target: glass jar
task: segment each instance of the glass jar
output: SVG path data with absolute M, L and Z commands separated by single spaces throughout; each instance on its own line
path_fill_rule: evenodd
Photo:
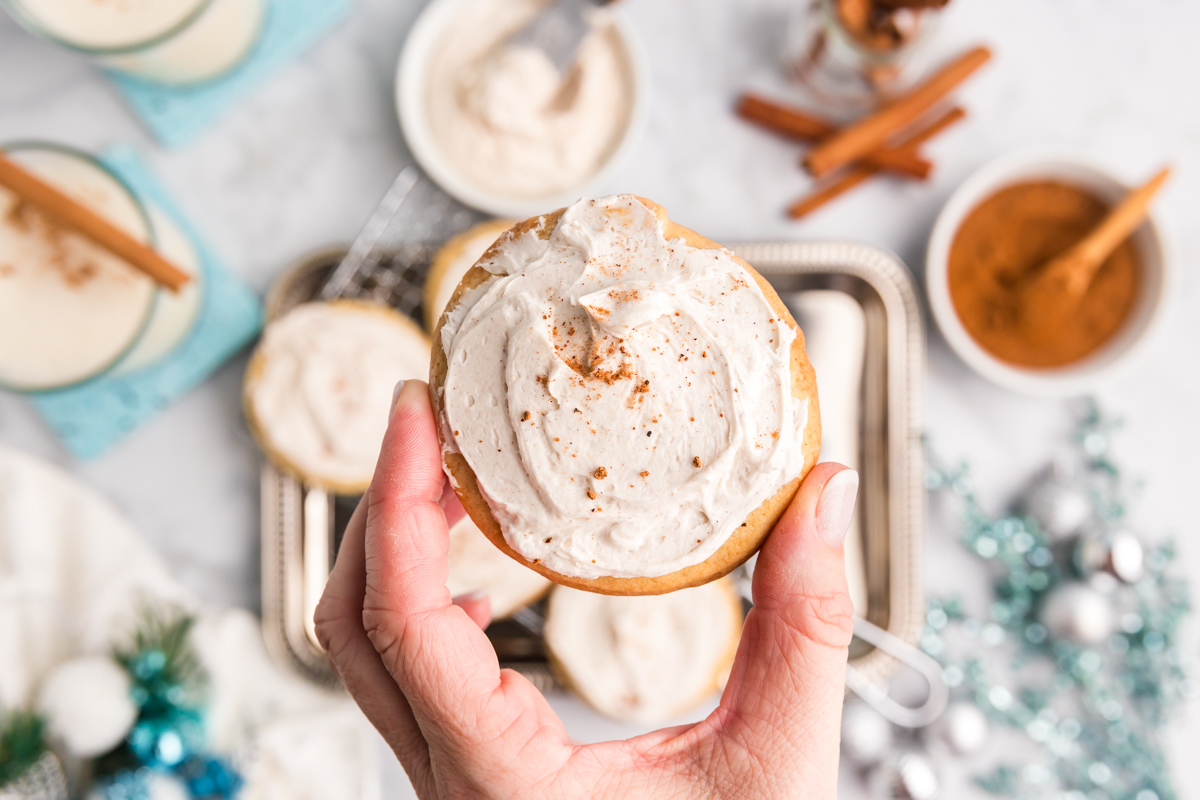
M 85 237 L 59 225 L 33 205 L 0 186 L 0 387 L 23 393 L 63 389 L 104 375 L 128 373 L 149 365 L 170 351 L 189 333 L 198 314 L 202 295 L 200 262 L 185 234 L 159 209 L 144 204 L 120 178 L 92 156 L 70 148 L 40 141 L 0 146 L 6 156 L 138 240 L 152 246 L 193 279 L 177 293 L 163 290 L 148 277 Z
M 96 2 L 92 0 L 0 0 L 23 26 L 39 36 L 81 54 L 104 67 L 160 84 L 189 85 L 215 78 L 239 64 L 257 41 L 264 17 L 266 0 L 130 0 L 124 3 Z
M 896 10 L 885 13 L 873 8 L 869 1 L 847 2 L 843 0 L 803 0 L 794 10 L 787 29 L 786 54 L 789 70 L 814 96 L 821 105 L 838 112 L 859 112 L 883 105 L 907 89 L 923 66 L 921 62 L 942 11 L 937 8 Z M 856 9 L 857 20 L 847 20 L 847 9 Z

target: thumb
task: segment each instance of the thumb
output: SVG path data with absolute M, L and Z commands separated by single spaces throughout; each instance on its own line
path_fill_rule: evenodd
M 753 578 L 754 607 L 747 616 L 737 657 L 721 706 L 728 725 L 736 727 L 739 739 L 777 747 L 780 741 L 805 753 L 807 763 L 828 764 L 829 795 L 833 797 L 846 660 L 853 627 L 853 606 L 848 594 L 841 544 L 852 517 L 858 486 L 858 473 L 839 464 L 827 463 L 815 466 L 760 551 Z

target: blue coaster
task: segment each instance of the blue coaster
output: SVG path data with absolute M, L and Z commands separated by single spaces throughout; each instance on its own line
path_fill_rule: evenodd
M 193 329 L 183 341 L 163 359 L 139 371 L 116 377 L 104 377 L 69 389 L 31 395 L 33 405 L 66 446 L 77 458 L 90 459 L 99 455 L 167 405 L 199 383 L 256 336 L 262 327 L 263 317 L 260 300 L 244 283 L 229 273 L 164 192 L 132 146 L 117 146 L 106 151 L 100 158 L 127 182 L 141 198 L 165 212 L 185 233 L 199 256 L 204 292 Z
M 241 64 L 225 75 L 192 87 L 167 87 L 111 71 L 107 75 L 143 123 L 162 144 L 171 147 L 181 147 L 191 142 L 272 72 L 299 54 L 349 13 L 351 0 L 274 0 L 268 3 L 259 41 Z

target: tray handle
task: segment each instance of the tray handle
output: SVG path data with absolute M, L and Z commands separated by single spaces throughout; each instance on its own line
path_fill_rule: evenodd
M 901 727 L 912 728 L 924 727 L 939 718 L 946 708 L 949 692 L 941 666 L 935 660 L 912 645 L 858 616 L 854 617 L 854 635 L 888 653 L 907 666 L 917 671 L 929 685 L 928 694 L 924 702 L 916 708 L 905 706 L 892 699 L 886 690 L 868 679 L 852 666 L 846 666 L 846 686 L 892 723 Z

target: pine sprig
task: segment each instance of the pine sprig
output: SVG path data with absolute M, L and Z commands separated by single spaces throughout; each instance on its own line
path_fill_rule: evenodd
M 144 605 L 141 611 L 139 623 L 132 634 L 128 644 L 114 649 L 113 656 L 138 683 L 152 682 L 177 686 L 193 686 L 203 680 L 203 669 L 190 644 L 189 635 L 195 623 L 195 617 L 175 607 L 164 611 Z
M 44 735 L 45 723 L 41 716 L 31 711 L 12 711 L 0 723 L 0 788 L 18 778 L 34 765 L 46 750 Z

